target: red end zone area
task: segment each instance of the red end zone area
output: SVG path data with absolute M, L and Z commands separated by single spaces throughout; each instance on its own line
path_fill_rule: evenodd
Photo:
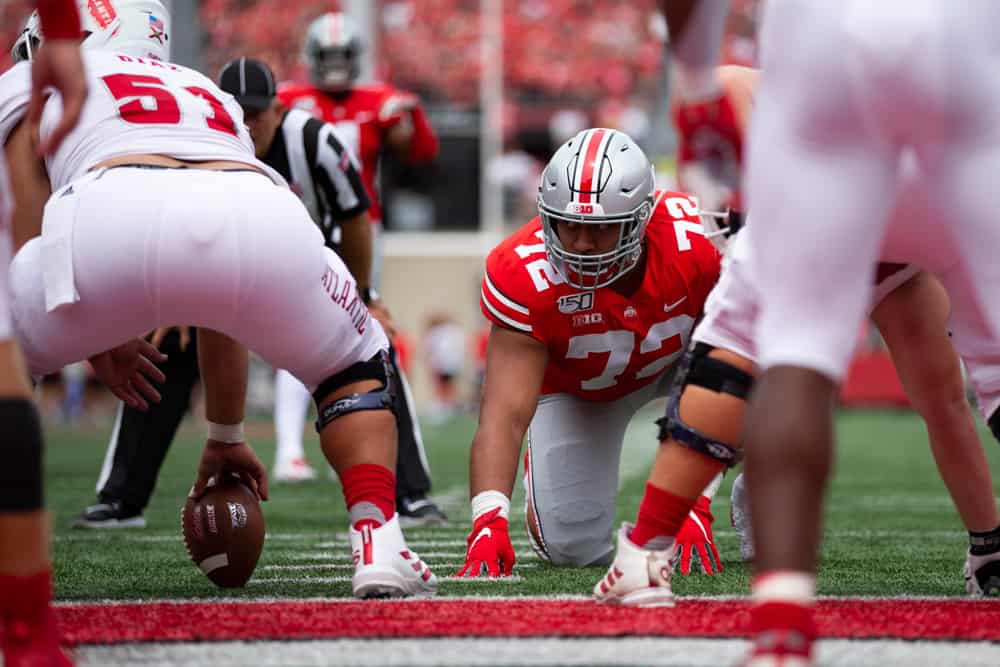
M 451 600 L 390 602 L 386 601 L 282 601 L 222 603 L 180 602 L 77 604 L 56 607 L 64 640 L 73 644 L 100 644 L 133 642 L 251 640 L 280 639 L 483 637 L 602 637 L 627 635 L 661 637 L 746 637 L 749 624 L 749 602 L 745 600 L 681 600 L 675 608 L 645 609 L 599 605 L 585 600 L 497 600 L 460 598 Z M 1000 603 L 983 600 L 919 599 L 832 599 L 819 602 L 817 618 L 821 636 L 831 638 L 883 638 L 968 641 L 981 640 L 1000 641 Z

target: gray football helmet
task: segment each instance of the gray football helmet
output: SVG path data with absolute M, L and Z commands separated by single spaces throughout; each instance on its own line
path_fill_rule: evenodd
M 303 52 L 303 56 L 308 66 L 312 83 L 320 88 L 333 92 L 345 90 L 359 77 L 361 64 L 360 60 L 363 48 L 360 31 L 354 20 L 346 14 L 332 12 L 324 14 L 313 21 L 307 29 Z
M 634 267 L 641 257 L 646 226 L 652 214 L 654 183 L 653 167 L 644 153 L 630 137 L 620 131 L 604 128 L 592 128 L 581 131 L 557 150 L 542 173 L 538 199 L 538 205 L 548 260 L 568 284 L 576 288 L 589 290 L 607 286 Z M 559 238 L 557 227 L 561 223 L 620 225 L 619 237 L 615 249 L 599 254 L 578 254 L 564 247 Z

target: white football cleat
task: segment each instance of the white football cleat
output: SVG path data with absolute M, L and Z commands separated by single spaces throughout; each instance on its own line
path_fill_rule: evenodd
M 316 478 L 316 472 L 305 458 L 297 458 L 286 461 L 281 461 L 276 463 L 272 477 L 275 482 L 281 482 L 292 483 L 312 480 Z
M 754 545 L 751 530 L 751 525 L 748 498 L 742 471 L 733 482 L 730 500 L 730 515 L 731 523 L 740 541 L 740 551 L 743 562 L 751 562 L 754 558 Z
M 598 602 L 647 607 L 673 606 L 675 602 L 671 587 L 671 578 L 675 563 L 676 544 L 671 545 L 668 549 L 657 551 L 642 548 L 634 544 L 628 537 L 633 527 L 630 523 L 624 522 L 619 530 L 617 552 L 608 572 L 594 587 L 593 594 Z
M 986 555 L 975 555 L 968 553 L 963 568 L 963 574 L 967 591 L 970 595 L 994 597 L 1000 596 L 1000 552 Z
M 352 524 L 350 531 L 350 540 L 355 571 L 352 579 L 353 593 L 356 598 L 373 598 L 419 596 L 431 596 L 437 592 L 438 583 L 436 577 L 418 555 L 407 547 L 399 522 L 398 514 L 394 514 L 390 520 L 375 528 L 365 524 L 357 531 Z

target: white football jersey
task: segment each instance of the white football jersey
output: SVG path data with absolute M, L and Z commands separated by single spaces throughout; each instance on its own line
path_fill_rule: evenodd
M 77 127 L 69 134 L 55 153 L 46 159 L 52 189 L 56 190 L 84 173 L 98 163 L 114 157 L 136 154 L 160 154 L 183 160 L 231 160 L 252 164 L 265 171 L 280 184 L 283 180 L 255 158 L 252 140 L 244 124 L 242 109 L 233 97 L 222 91 L 209 79 L 197 71 L 174 64 L 105 51 L 83 51 L 89 94 Z M 0 86 L 0 137 L 17 124 L 10 118 L 24 114 L 31 83 L 20 64 L 4 76 Z M 43 140 L 51 133 L 62 117 L 61 97 L 54 93 L 45 104 L 40 131 Z

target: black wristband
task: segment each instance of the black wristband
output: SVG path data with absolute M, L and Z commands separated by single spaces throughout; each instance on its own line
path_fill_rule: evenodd
M 368 287 L 359 290 L 361 298 L 365 305 L 369 305 L 380 297 L 377 292 L 374 288 Z

